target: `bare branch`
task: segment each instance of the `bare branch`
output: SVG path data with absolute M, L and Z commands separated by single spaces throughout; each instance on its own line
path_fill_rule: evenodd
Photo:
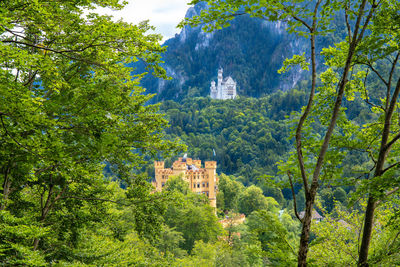
M 391 120 L 397 101 L 400 91 L 400 79 L 399 77 L 392 99 L 391 99 L 389 108 L 386 115 L 385 121 L 384 134 L 386 134 L 386 136 L 384 136 L 387 140 L 389 135 L 390 125 Z M 391 147 L 400 137 L 400 133 L 398 133 L 392 140 L 387 143 L 383 143 L 382 149 L 383 148 L 386 153 Z
M 389 166 L 383 170 L 382 170 L 381 174 L 383 174 L 387 171 L 393 168 L 394 167 L 398 166 L 400 163 L 400 162 L 396 162 L 398 163 L 395 163 Z
M 35 78 L 38 72 L 38 70 L 36 70 L 32 75 L 28 75 L 30 76 L 27 82 L 23 84 L 25 85 L 23 86 L 26 86 L 31 85 Z
M 393 61 L 391 70 L 389 76 L 387 87 L 387 99 L 389 99 L 391 87 L 391 85 L 393 77 L 394 71 L 396 67 L 400 54 L 400 52 L 398 52 L 394 60 Z M 388 103 L 388 101 L 385 102 Z
M 371 20 L 373 13 L 374 15 L 375 10 L 379 5 L 380 1 L 377 5 L 375 1 L 374 0 L 370 10 L 369 14 L 368 14 L 361 31 L 357 39 L 357 43 L 359 43 L 361 40 L 364 34 L 365 30 L 366 30 L 370 20 Z M 363 10 L 365 6 L 366 5 L 362 6 L 362 10 Z M 359 16 L 358 19 L 360 19 L 361 22 L 361 16 Z M 356 35 L 356 29 L 354 34 Z M 361 15 L 360 13 L 359 15 Z
M 382 111 L 386 111 L 385 110 L 382 106 L 374 104 L 375 103 L 370 102 L 368 92 L 367 87 L 365 86 L 367 78 L 369 74 L 369 67 L 367 70 L 367 74 L 363 82 L 364 84 L 364 92 L 366 97 L 364 101 L 371 106 L 382 109 Z M 362 63 L 360 64 L 364 64 L 366 63 Z M 383 82 L 385 82 L 384 79 Z
M 344 94 L 345 87 L 348 81 L 348 76 L 350 69 L 352 60 L 354 56 L 356 48 L 363 35 L 367 22 L 364 26 L 360 34 L 358 34 L 365 7 L 367 1 L 363 0 L 359 8 L 356 24 L 355 23 L 354 35 L 350 44 L 346 61 L 341 80 L 339 84 L 339 88 L 337 94 L 330 122 L 323 141 L 314 171 L 313 175 L 313 179 L 311 189 L 315 191 L 318 187 L 318 178 L 320 174 L 325 157 L 327 151 L 329 146 L 330 140 L 334 130 L 339 113 L 343 98 Z M 373 16 L 371 13 L 369 15 Z
M 291 17 L 297 21 L 303 24 L 310 32 L 311 33 L 313 32 L 313 28 L 305 21 L 297 16 L 293 14 L 292 13 L 287 7 L 283 5 L 283 9 L 286 13 L 290 14 Z M 321 1 L 319 0 L 314 10 L 314 15 L 316 11 L 317 10 L 319 5 Z
M 400 235 L 400 231 L 398 232 L 397 232 L 396 236 L 395 236 L 390 244 L 390 245 L 387 246 L 387 247 L 388 254 L 386 255 L 390 255 L 394 253 L 395 252 L 390 252 L 390 247 L 392 247 L 396 240 L 399 236 Z
M 9 32 L 10 33 L 16 37 L 16 38 L 18 37 L 25 40 L 29 40 L 27 41 L 32 42 L 34 41 L 28 38 L 27 37 L 27 36 L 20 34 L 18 34 L 18 33 L 7 28 L 3 27 L 5 31 Z
M 297 206 L 295 193 L 293 184 L 290 171 L 288 171 L 287 174 L 288 175 L 291 188 L 293 199 L 294 211 L 295 215 L 300 222 L 303 223 L 303 221 L 300 217 L 297 210 Z
M 351 28 L 349 23 L 348 12 L 349 7 L 346 3 L 345 12 L 345 19 L 346 25 L 348 32 L 348 36 L 349 40 L 348 38 L 349 44 L 352 38 L 351 35 Z
M 387 192 L 386 193 L 385 195 L 387 196 L 391 195 L 396 192 L 400 189 L 400 187 L 395 187 L 394 189 Z
M 369 67 L 369 69 L 371 69 L 378 77 L 387 87 L 388 85 L 388 81 L 386 81 L 382 75 L 374 68 L 370 62 L 366 63 L 364 63 L 365 65 Z
M 41 46 L 29 43 L 19 41 L 9 40 L 4 40 L 1 42 L 6 43 L 14 43 L 23 45 L 41 50 L 49 51 L 54 53 L 62 55 L 72 60 L 81 61 L 86 62 L 86 63 L 95 65 L 100 67 L 105 68 L 104 64 L 103 64 L 96 62 L 91 61 L 84 58 L 80 58 L 73 56 L 69 55 L 69 53 L 77 52 L 81 52 L 82 50 L 83 49 L 75 50 L 57 50 L 49 48 L 50 47 Z M 84 48 L 87 49 L 87 48 L 88 47 Z
M 386 192 L 385 195 L 385 197 L 389 196 L 397 192 L 400 188 L 400 187 L 395 187 L 395 188 L 391 190 Z M 376 202 L 376 205 L 379 205 L 382 201 L 380 200 Z
M 312 83 L 308 101 L 307 105 L 302 115 L 299 120 L 296 130 L 296 148 L 298 161 L 305 192 L 307 198 L 308 198 L 310 187 L 309 189 L 308 183 L 308 179 L 306 174 L 305 167 L 304 159 L 302 151 L 302 145 L 301 141 L 302 137 L 301 132 L 304 124 L 311 110 L 314 98 L 316 87 L 316 78 L 317 80 L 316 71 L 317 73 L 316 66 L 316 58 L 315 37 L 314 32 L 316 25 L 316 14 L 319 4 L 322 2 L 319 0 L 316 4 L 314 11 L 313 22 L 312 27 L 308 27 L 310 31 L 311 54 L 312 68 Z
M 367 150 L 369 154 L 372 161 L 373 161 L 375 165 L 376 167 L 377 162 L 373 155 L 371 150 Z

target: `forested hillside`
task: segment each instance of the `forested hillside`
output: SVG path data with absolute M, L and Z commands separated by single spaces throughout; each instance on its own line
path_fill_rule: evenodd
M 290 133 L 294 126 L 292 112 L 299 112 L 302 106 L 306 104 L 307 91 L 306 82 L 301 89 L 294 89 L 284 93 L 278 92 L 262 98 L 255 98 L 239 97 L 234 100 L 223 101 L 219 100 L 213 100 L 208 97 L 187 97 L 179 103 L 171 100 L 162 102 L 160 109 L 167 114 L 170 125 L 166 130 L 171 139 L 178 137 L 188 146 L 187 152 L 191 157 L 206 160 L 216 160 L 218 164 L 218 172 L 241 177 L 241 181 L 246 185 L 257 183 L 259 178 L 268 175 L 278 178 L 277 162 L 288 157 L 288 152 L 293 151 L 294 139 Z M 369 118 L 366 114 L 367 108 L 365 104 L 359 101 L 344 104 L 347 108 L 346 115 L 361 124 L 366 123 Z M 148 172 L 151 176 L 155 173 L 150 166 Z M 167 160 L 167 166 L 171 164 L 172 160 Z M 346 171 L 348 175 L 351 170 Z
M 292 140 L 289 139 L 290 121 L 288 117 L 291 111 L 298 111 L 305 102 L 305 92 L 293 90 L 287 93 L 278 93 L 258 99 L 242 97 L 229 101 L 212 100 L 208 97 L 186 98 L 181 104 L 171 101 L 162 102 L 161 110 L 165 111 L 171 126 L 167 129 L 167 133 L 173 138 L 178 136 L 188 147 L 187 153 L 192 157 L 207 160 L 216 160 L 218 164 L 218 172 L 242 176 L 245 184 L 254 183 L 256 179 L 266 174 L 272 175 L 277 173 L 277 169 L 275 163 L 284 158 L 291 147 Z

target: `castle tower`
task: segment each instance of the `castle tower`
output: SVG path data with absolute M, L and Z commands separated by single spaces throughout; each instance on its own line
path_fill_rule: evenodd
M 206 161 L 205 163 L 205 167 L 206 173 L 208 177 L 209 185 L 209 195 L 210 205 L 215 208 L 216 208 L 216 190 L 217 192 L 216 183 L 217 183 L 216 178 L 216 171 L 217 165 L 216 161 Z
M 154 161 L 155 175 L 155 183 L 156 191 L 160 191 L 162 190 L 163 176 L 164 165 L 164 161 Z
M 217 99 L 222 99 L 222 90 L 223 74 L 223 70 L 221 67 L 218 71 L 218 76 L 217 93 Z
M 218 71 L 218 91 L 219 89 L 222 85 L 223 77 L 223 70 L 221 67 Z
M 210 93 L 210 97 L 213 99 L 217 99 L 217 95 L 218 93 L 217 89 L 215 85 L 216 85 L 215 81 L 213 81 L 211 82 Z
M 164 169 L 164 161 L 156 161 L 155 160 L 154 165 L 155 170 L 162 169 Z

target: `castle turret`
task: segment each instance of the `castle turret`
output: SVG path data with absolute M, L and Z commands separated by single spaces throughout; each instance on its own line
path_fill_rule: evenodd
M 193 160 L 193 164 L 198 168 L 200 169 L 201 167 L 201 160 Z
M 178 173 L 177 174 L 181 172 L 186 171 L 187 167 L 187 165 L 186 161 L 182 162 L 182 158 L 180 161 L 176 161 L 174 162 L 172 167 L 174 171 L 174 173 Z
M 210 205 L 215 208 L 216 208 L 216 190 L 217 192 L 216 183 L 216 171 L 217 165 L 216 161 L 205 161 L 205 169 L 208 177 L 209 185 L 209 195 Z
M 217 93 L 218 95 L 217 89 L 215 85 L 216 84 L 215 81 L 213 81 L 211 82 L 210 91 L 210 96 L 212 99 L 216 99 L 217 97 Z
M 154 166 L 155 170 L 160 169 L 164 169 L 164 161 L 154 161 Z
M 223 77 L 223 70 L 221 67 L 218 71 L 218 88 L 222 85 Z
M 221 67 L 218 71 L 218 76 L 217 93 L 217 99 L 222 99 L 222 90 L 223 74 L 223 70 Z
M 163 180 L 162 180 L 164 168 L 164 161 L 154 161 L 155 175 L 155 183 L 153 184 L 155 187 L 157 191 L 161 191 L 163 186 Z

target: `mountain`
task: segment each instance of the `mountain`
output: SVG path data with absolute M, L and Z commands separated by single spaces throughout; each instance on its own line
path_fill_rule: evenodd
M 260 97 L 279 90 L 286 91 L 290 89 L 303 78 L 305 73 L 298 69 L 284 75 L 280 75 L 276 72 L 281 66 L 284 59 L 290 57 L 294 54 L 300 54 L 307 50 L 308 41 L 303 38 L 299 39 L 295 36 L 287 34 L 285 24 L 280 22 L 270 22 L 245 16 L 240 16 L 233 20 L 230 27 L 210 33 L 203 32 L 200 27 L 193 27 L 187 26 L 173 38 L 166 41 L 164 45 L 168 47 L 163 57 L 164 67 L 173 79 L 168 81 L 148 76 L 142 80 L 142 84 L 149 93 L 157 93 L 156 102 L 169 99 L 178 100 L 190 96 L 209 96 L 210 81 L 216 80 L 218 68 L 223 67 L 225 77 L 229 75 L 238 83 L 238 95 Z M 200 14 L 201 10 L 207 8 L 207 4 L 201 3 L 188 9 L 186 17 L 192 17 Z

